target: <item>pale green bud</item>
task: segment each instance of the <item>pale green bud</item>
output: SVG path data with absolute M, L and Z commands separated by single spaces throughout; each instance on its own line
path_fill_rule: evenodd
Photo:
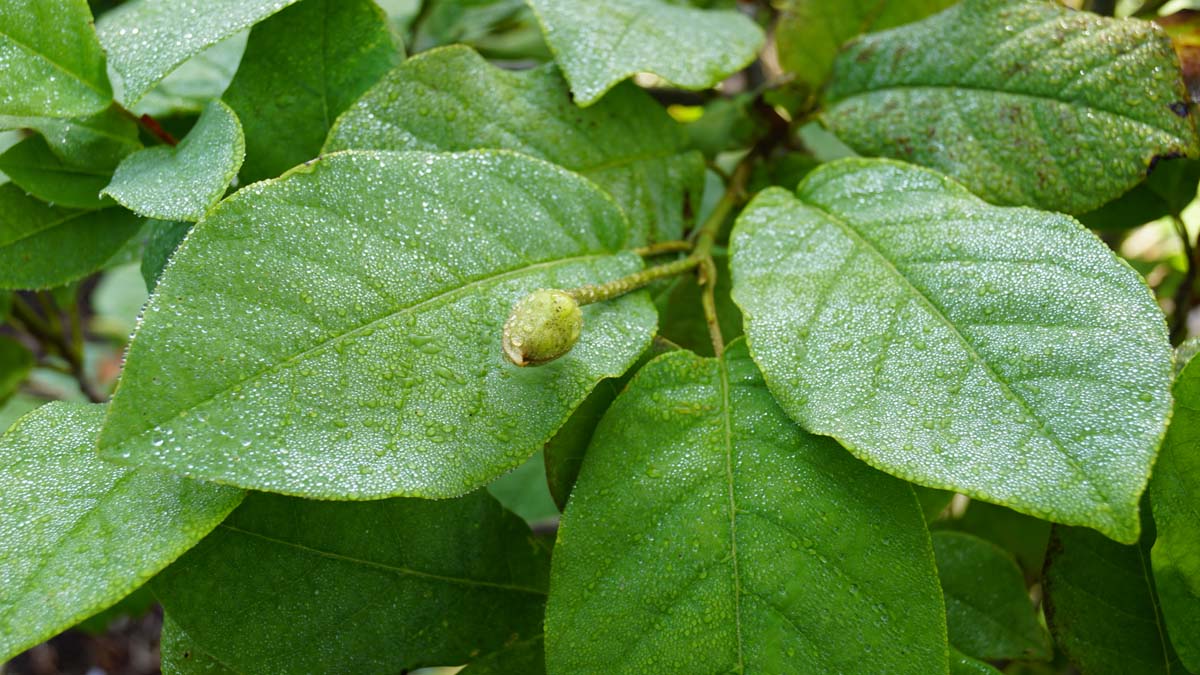
M 530 294 L 516 304 L 503 328 L 502 345 L 506 357 L 517 366 L 538 365 L 551 361 L 569 352 L 580 336 L 583 320 L 581 309 L 574 297 L 564 291 L 551 289 L 541 289 Z

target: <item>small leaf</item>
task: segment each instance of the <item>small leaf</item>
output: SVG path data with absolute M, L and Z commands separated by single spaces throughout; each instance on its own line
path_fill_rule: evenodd
M 124 89 L 120 100 L 127 107 L 136 102 L 159 81 L 192 56 L 279 11 L 297 0 L 133 0 L 105 13 L 97 23 L 96 28 L 112 67 L 122 77 Z
M 481 148 L 508 149 L 548 160 L 590 178 L 621 205 L 633 226 L 629 244 L 634 247 L 656 240 L 681 239 L 689 202 L 697 202 L 703 189 L 703 157 L 686 149 L 682 130 L 651 97 L 632 84 L 619 86 L 590 108 L 581 110 L 572 104 L 560 71 L 552 65 L 518 73 L 495 68 L 468 47 L 454 46 L 418 55 L 391 72 L 335 122 L 324 151 L 351 149 L 457 151 Z
M 933 167 L 963 181 L 972 191 L 997 204 L 1023 204 L 1072 213 L 1091 211 L 1135 186 L 1159 159 L 1199 153 L 1195 120 L 1170 41 L 1155 24 L 1135 19 L 1113 20 L 1041 0 L 965 0 L 954 8 L 918 23 L 868 37 L 853 44 L 838 57 L 828 94 L 827 125 L 859 154 L 888 156 Z
M 547 665 L 556 673 L 789 673 L 874 672 L 929 674 L 947 672 L 945 617 L 923 516 L 909 486 L 857 462 L 832 441 L 805 434 L 777 407 L 742 342 L 734 342 L 720 361 L 680 351 L 664 355 L 643 368 L 610 408 L 595 435 L 560 528 L 553 559 L 552 589 L 546 615 Z
M 174 256 L 142 316 L 101 441 L 105 457 L 258 489 L 322 498 L 443 497 L 463 494 L 518 466 L 542 446 L 600 379 L 624 373 L 650 340 L 656 316 L 643 292 L 585 307 L 583 337 L 571 353 L 543 367 L 518 369 L 501 356 L 501 328 L 515 301 L 537 288 L 568 288 L 623 276 L 641 269 L 640 257 L 619 252 L 629 230 L 617 207 L 588 181 L 550 164 L 504 151 L 452 154 L 341 152 L 269 181 L 246 187 L 217 206 L 194 228 Z
M 390 32 L 384 12 L 371 0 L 307 0 L 270 18 L 253 29 L 239 69 L 223 98 L 237 112 L 246 132 L 247 160 L 241 172 L 246 183 L 277 176 L 287 169 L 317 156 L 334 119 L 400 60 L 402 51 Z M 296 45 L 313 45 L 313 48 L 296 49 Z
M 1040 576 L 1043 566 L 1051 528 L 1051 523 L 1024 515 L 1007 508 L 972 499 L 960 517 L 937 521 L 935 528 L 949 529 L 970 534 L 991 542 L 1013 555 L 1025 572 L 1027 578 L 1032 580 Z
M 241 501 L 241 491 L 197 482 L 163 473 L 122 468 L 100 461 L 92 450 L 104 413 L 104 406 L 52 402 L 24 416 L 0 440 L 0 590 L 0 661 L 6 659 L 120 600 L 201 539 Z
M 736 11 L 706 11 L 660 0 L 527 0 L 538 16 L 545 38 L 570 84 L 576 103 L 584 107 L 591 105 L 616 84 L 637 73 L 650 72 L 683 89 L 707 89 L 751 63 L 765 42 L 763 32 L 753 21 Z
M 1174 387 L 1176 402 L 1171 424 L 1155 465 L 1149 491 L 1157 534 L 1151 553 L 1154 578 L 1160 593 L 1161 608 L 1173 646 L 1188 669 L 1200 673 L 1200 362 L 1191 361 L 1177 377 Z
M 879 31 L 915 21 L 940 11 L 954 4 L 956 0 L 883 0 L 872 2 L 830 2 L 826 0 L 784 0 L 776 4 L 780 9 L 780 17 L 775 33 L 779 60 L 782 68 L 795 76 L 796 81 L 814 90 L 823 85 L 832 69 L 835 57 L 843 43 L 863 33 Z
M 100 169 L 78 168 L 69 165 L 57 156 L 41 136 L 34 135 L 26 138 L 0 155 L 0 169 L 16 184 L 33 196 L 55 205 L 73 208 L 87 208 L 94 209 L 113 204 L 112 200 L 102 198 L 100 194 L 110 180 L 111 172 Z
M 1023 576 L 1012 556 L 993 544 L 972 535 L 947 531 L 933 532 L 932 539 L 939 575 L 945 598 L 950 643 L 963 653 L 982 660 L 1047 659 L 1051 657 L 1050 636 L 1040 624 L 1027 594 Z
M 85 116 L 101 111 L 111 102 L 112 92 L 105 70 L 105 57 L 92 26 L 92 15 L 85 0 L 0 0 L 0 82 L 0 115 L 59 117 Z
M 173 625 L 203 658 L 242 673 L 398 673 L 422 666 L 456 664 L 540 634 L 550 556 L 532 542 L 527 527 L 482 491 L 454 500 L 395 499 L 353 503 L 310 501 L 252 492 L 241 507 L 199 545 L 151 582 Z M 183 640 L 175 637 L 164 652 L 164 671 L 198 672 L 183 666 L 188 657 L 174 645 Z
M 0 404 L 5 403 L 20 387 L 34 366 L 34 358 L 32 353 L 20 342 L 6 335 L 0 334 Z M 0 295 L 5 295 L 4 307 L 0 309 L 6 312 L 8 299 L 6 294 L 0 291 Z M 0 313 L 0 324 L 7 317 Z M 0 429 L 1 434 L 5 429 Z
M 53 118 L 0 116 L 0 129 L 31 129 L 41 134 L 54 154 L 66 165 L 79 168 L 113 170 L 125 156 L 141 148 L 137 126 L 133 120 L 117 111 L 116 105 L 88 118 L 57 119 Z
M 1145 283 L 1101 241 L 1069 217 L 1025 209 L 993 207 L 933 171 L 884 160 L 849 159 L 827 164 L 810 174 L 794 196 L 776 187 L 760 193 L 739 218 L 731 241 L 735 300 L 743 310 L 752 351 L 782 407 L 810 431 L 833 436 L 866 462 L 925 486 L 954 490 L 1045 519 L 1093 527 L 1122 542 L 1138 539 L 1138 499 L 1146 484 L 1170 407 L 1171 356 L 1164 319 Z
M 165 220 L 198 221 L 208 208 L 220 200 L 240 167 L 245 155 L 245 143 L 241 127 L 235 113 L 224 102 L 214 101 L 206 108 L 193 128 L 177 147 L 158 146 L 141 150 L 127 157 L 120 165 L 104 193 L 140 215 Z
M 1002 675 L 1000 671 L 996 669 L 989 664 L 973 659 L 950 647 L 950 675 Z
M 153 291 L 171 257 L 193 226 L 193 223 L 181 222 L 148 221 L 147 226 L 150 230 L 150 235 L 145 245 L 140 264 L 140 270 L 147 289 Z
M 1148 531 L 1139 545 L 1120 545 L 1086 529 L 1054 526 L 1043 581 L 1046 619 L 1058 645 L 1081 671 L 1093 675 L 1121 675 L 1128 673 L 1151 675 L 1180 672 L 1178 660 L 1161 628 L 1163 624 L 1153 580 L 1150 575 L 1150 543 L 1154 534 L 1147 521 Z
M 29 196 L 17 185 L 9 183 L 0 185 L 0 289 L 38 289 L 58 286 L 83 277 L 101 268 L 139 229 L 142 220 L 122 208 L 95 210 L 67 209 L 48 205 Z

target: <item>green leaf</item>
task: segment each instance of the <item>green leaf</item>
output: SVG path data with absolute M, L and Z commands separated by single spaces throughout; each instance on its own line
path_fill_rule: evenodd
M 192 56 L 287 7 L 297 0 L 132 0 L 104 14 L 96 25 L 100 40 L 108 54 L 110 65 L 122 78 L 124 88 L 119 100 L 127 107 L 136 102 L 157 83 Z
M 144 216 L 165 220 L 196 221 L 223 196 L 231 181 L 235 177 L 245 155 L 245 143 L 241 126 L 235 113 L 222 101 L 213 101 L 206 108 L 193 128 L 177 147 L 158 146 L 141 150 L 124 159 L 104 192 L 129 209 Z
M 703 313 L 696 310 L 702 306 L 702 289 L 696 275 L 685 275 L 676 279 L 670 289 L 659 301 L 660 323 L 660 335 L 683 348 L 704 356 L 711 356 L 713 352 L 712 341 L 707 322 Z M 729 255 L 717 253 L 713 257 L 718 275 L 714 289 L 717 317 L 725 340 L 731 340 L 743 335 L 743 320 L 741 312 L 731 298 L 731 279 L 728 267 Z
M 1200 673 L 1200 362 L 1191 361 L 1178 376 L 1174 385 L 1175 409 L 1169 430 L 1158 457 L 1149 489 L 1157 535 L 1151 553 L 1154 578 L 1160 592 L 1161 606 L 1173 646 L 1188 669 Z
M 181 629 L 170 614 L 164 614 L 160 642 L 161 668 L 163 675 L 239 675 L 238 672 L 222 664 L 195 642 L 186 632 Z
M 554 518 L 559 515 L 559 510 L 548 489 L 545 464 L 546 463 L 540 450 L 515 470 L 502 476 L 488 485 L 488 491 L 504 507 L 519 516 L 532 526 L 536 522 Z
M 246 133 L 247 160 L 241 171 L 245 183 L 279 175 L 287 169 L 317 156 L 334 119 L 400 60 L 402 49 L 393 38 L 382 10 L 372 0 L 307 0 L 272 17 L 253 29 L 240 67 L 223 98 L 236 111 Z M 296 49 L 296 45 L 313 45 L 313 48 Z
M 1200 153 L 1189 99 L 1169 39 L 1152 23 L 1134 19 L 1112 20 L 1040 0 L 964 0 L 960 5 L 924 21 L 857 41 L 838 57 L 829 89 L 825 123 L 860 154 L 888 156 L 930 166 L 958 178 L 977 194 L 995 203 L 1032 205 L 1051 210 L 1082 214 L 1136 186 L 1158 159 Z
M 619 86 L 593 106 L 582 110 L 572 104 L 560 72 L 552 64 L 520 73 L 495 68 L 468 48 L 456 45 L 422 54 L 396 68 L 335 122 L 324 151 L 352 149 L 456 151 L 480 148 L 508 149 L 545 159 L 587 176 L 616 199 L 632 222 L 631 246 L 683 237 L 688 202 L 697 202 L 703 189 L 703 159 L 698 153 L 686 152 L 684 133 L 656 102 L 632 84 Z
M 5 403 L 20 387 L 34 366 L 34 358 L 32 353 L 20 342 L 7 335 L 0 334 L 0 404 Z M 4 318 L 0 318 L 1 324 Z
M 100 193 L 108 183 L 112 172 L 99 169 L 73 167 L 59 158 L 41 136 L 35 135 L 26 138 L 0 155 L 0 169 L 16 184 L 33 196 L 55 205 L 74 208 L 99 208 L 113 204 L 112 200 L 101 198 Z
M 614 85 L 638 73 L 650 72 L 683 89 L 705 89 L 713 86 L 752 62 L 765 42 L 763 32 L 753 21 L 737 11 L 706 11 L 659 0 L 527 0 L 537 15 L 547 42 L 570 85 L 576 103 L 584 108 L 598 101 Z
M 986 539 L 1012 554 L 1025 571 L 1027 578 L 1033 579 L 1041 575 L 1051 528 L 1050 522 L 1030 517 L 1003 507 L 972 499 L 961 517 L 938 521 L 934 528 L 945 528 L 967 533 Z
M 310 501 L 252 492 L 242 507 L 200 544 L 151 582 L 174 626 L 185 632 L 189 643 L 230 671 L 249 673 L 397 673 L 421 666 L 455 664 L 540 634 L 550 556 L 534 542 L 524 523 L 481 491 L 455 500 L 394 499 L 360 503 Z M 177 649 L 164 650 L 164 669 L 187 673 Z
M 1171 649 L 1161 627 L 1163 623 L 1150 570 L 1149 542 L 1153 540 L 1152 530 L 1137 545 L 1121 545 L 1083 528 L 1054 526 L 1043 581 L 1046 619 L 1058 645 L 1081 671 L 1093 675 L 1136 673 L 1143 675 L 1180 672 L 1178 658 Z
M 973 535 L 948 531 L 937 531 L 932 534 L 933 547 L 945 599 L 950 643 L 957 649 L 975 658 L 987 660 L 1037 659 L 1048 660 L 1051 656 L 1050 636 L 1040 624 L 1027 594 L 1023 575 L 1012 556 L 997 546 Z
M 153 291 L 171 257 L 193 226 L 193 223 L 177 222 L 149 221 L 148 226 L 152 228 L 150 236 L 146 243 L 140 263 L 140 270 L 147 289 Z
M 815 90 L 825 83 L 833 66 L 834 60 L 843 43 L 861 34 L 884 30 L 919 20 L 953 5 L 957 0 L 886 0 L 842 2 L 829 2 L 825 0 L 785 0 L 779 3 L 780 17 L 775 32 L 776 47 L 781 67 L 795 77 L 795 81 Z
M 784 409 L 811 432 L 833 436 L 866 462 L 922 485 L 953 490 L 1045 519 L 1095 528 L 1122 542 L 1138 537 L 1138 499 L 1146 484 L 1170 407 L 1171 356 L 1164 319 L 1144 282 L 1101 241 L 1069 217 L 1027 209 L 992 207 L 936 172 L 885 160 L 846 159 L 818 167 L 801 185 L 796 196 L 775 187 L 760 193 L 739 218 L 732 239 L 733 298 L 743 310 L 751 350 Z
M 92 450 L 104 413 L 103 405 L 52 402 L 23 417 L 0 440 L 0 587 L 8 591 L 0 602 L 0 661 L 8 658 L 120 600 L 201 539 L 235 507 L 243 496 L 240 491 L 192 481 L 164 473 L 123 468 L 100 461 Z
M 950 647 L 950 675 L 1001 675 L 1001 672 L 988 664 L 971 658 Z
M 189 115 L 199 115 L 212 100 L 220 98 L 229 86 L 239 68 L 248 40 L 249 30 L 242 30 L 191 57 L 165 77 L 134 105 L 133 110 L 138 114 L 147 114 L 159 119 Z
M 0 93 L 0 115 L 60 117 L 86 116 L 100 111 L 110 104 L 112 94 L 105 68 L 105 57 L 92 26 L 92 15 L 85 0 L 0 0 Z
M 661 356 L 641 370 L 607 413 L 595 435 L 559 530 L 553 561 L 552 589 L 546 616 L 548 670 L 560 673 L 876 672 L 929 674 L 947 672 L 944 611 L 923 516 L 909 486 L 857 462 L 832 441 L 805 434 L 777 407 L 742 342 L 734 342 L 720 361 L 680 351 Z
M 496 651 L 474 659 L 468 666 L 458 673 L 458 675 L 542 675 L 546 674 L 543 635 L 508 644 Z
M 913 485 L 914 492 L 920 504 L 927 523 L 932 524 L 951 503 L 955 495 L 954 492 L 924 487 L 919 485 Z
M 142 220 L 124 209 L 82 210 L 50 206 L 25 194 L 24 190 L 14 184 L 0 184 L 0 289 L 34 289 L 55 287 L 83 277 L 101 268 L 139 229 Z
M 137 124 L 113 106 L 91 117 L 66 119 L 0 116 L 0 129 L 31 129 L 41 134 L 52 151 L 65 164 L 72 167 L 96 170 L 114 170 L 124 157 L 143 147 L 138 137 Z
M 518 369 L 501 356 L 501 329 L 514 303 L 536 288 L 576 286 L 624 276 L 641 268 L 640 257 L 620 252 L 628 228 L 617 207 L 588 181 L 544 162 L 506 151 L 451 154 L 343 152 L 239 191 L 216 207 L 194 228 L 172 259 L 145 310 L 101 442 L 106 457 L 258 489 L 325 498 L 442 497 L 462 494 L 517 466 L 539 449 L 601 378 L 622 374 L 649 342 L 656 317 L 643 292 L 585 307 L 583 335 L 572 352 L 545 366 Z

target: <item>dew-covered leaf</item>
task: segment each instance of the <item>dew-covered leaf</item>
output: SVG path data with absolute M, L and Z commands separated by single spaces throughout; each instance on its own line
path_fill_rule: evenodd
M 141 219 L 120 207 L 96 210 L 69 209 L 51 206 L 28 195 L 14 183 L 0 184 L 0 289 L 37 289 L 58 286 L 83 277 L 99 269 L 136 234 L 141 224 Z
M 113 204 L 112 200 L 101 198 L 100 193 L 108 183 L 112 174 L 110 170 L 71 166 L 56 155 L 41 135 L 31 135 L 0 155 L 0 168 L 12 181 L 31 195 L 51 204 L 73 208 L 89 208 L 94 209 Z
M 509 149 L 551 161 L 588 177 L 613 196 L 625 211 L 632 225 L 631 247 L 651 241 L 679 239 L 683 234 L 688 203 L 697 204 L 703 188 L 703 158 L 697 153 L 685 151 L 684 133 L 656 102 L 632 84 L 619 86 L 588 109 L 579 109 L 571 101 L 560 71 L 552 64 L 519 73 L 495 68 L 468 47 L 456 46 L 434 50 L 407 61 L 370 90 L 334 124 L 324 151 L 351 149 L 456 151 L 480 148 Z
M 889 156 L 929 166 L 952 175 L 989 201 L 1077 213 L 1092 210 L 1136 185 L 1159 158 L 1198 154 L 1195 118 L 1169 39 L 1152 23 L 1134 19 L 1113 20 L 1040 0 L 965 0 L 954 8 L 918 23 L 861 39 L 838 56 L 827 97 L 826 124 L 860 154 Z
M 80 168 L 113 170 L 125 156 L 141 148 L 136 122 L 123 115 L 113 106 L 91 117 L 65 119 L 41 117 L 0 116 L 0 129 L 30 129 L 40 133 L 56 156 L 66 165 Z
M 754 61 L 764 41 L 763 31 L 746 16 L 734 10 L 702 10 L 663 0 L 527 0 L 537 15 L 547 42 L 570 85 L 576 104 L 586 107 L 598 101 L 614 85 L 638 73 L 650 72 L 683 89 L 707 89 Z
M 1200 672 L 1200 362 L 1191 361 L 1177 377 L 1174 387 L 1176 402 L 1171 424 L 1155 465 L 1149 491 L 1157 534 L 1151 553 L 1153 573 L 1171 642 L 1185 665 L 1191 672 Z
M 160 644 L 161 668 L 163 675 L 243 675 L 237 671 L 224 665 L 199 645 L 184 631 L 175 622 L 171 614 L 164 614 L 162 623 Z
M 176 147 L 158 146 L 137 151 L 123 160 L 104 192 L 126 207 L 143 216 L 165 220 L 196 221 L 222 197 L 240 167 L 245 155 L 245 142 L 241 126 L 235 113 L 222 101 L 213 101 L 206 108 L 190 132 Z
M 1147 519 L 1144 536 L 1139 544 L 1122 545 L 1083 528 L 1054 526 L 1043 580 L 1046 620 L 1058 646 L 1082 672 L 1092 675 L 1154 675 L 1181 672 L 1179 661 L 1162 629 L 1163 621 L 1151 572 L 1150 543 L 1153 539 L 1153 529 Z
M 96 29 L 108 55 L 110 66 L 121 76 L 123 87 L 119 100 L 128 107 L 139 100 L 158 82 L 191 57 L 268 17 L 297 0 L 131 0 L 105 13 L 97 22 Z
M 225 523 L 151 583 L 176 631 L 206 657 L 232 671 L 244 673 L 402 673 L 418 667 L 465 663 L 474 657 L 540 635 L 549 557 L 520 519 L 505 511 L 484 490 L 453 500 L 390 499 L 356 503 L 311 501 L 253 492 Z M 173 647 L 164 651 L 164 671 L 200 672 L 187 666 L 185 653 Z
M 957 0 L 877 0 L 872 2 L 854 1 L 831 2 L 827 0 L 785 0 L 777 3 L 781 15 L 775 31 L 776 46 L 781 67 L 795 77 L 796 81 L 813 89 L 819 88 L 828 78 L 836 56 L 843 43 L 861 34 L 879 31 L 915 21 L 953 5 Z
M 193 481 L 162 472 L 125 468 L 100 461 L 93 448 L 105 412 L 102 405 L 52 402 L 26 415 L 0 438 L 0 660 L 4 660 L 120 600 L 201 539 L 241 501 L 242 491 Z
M 811 432 L 834 436 L 861 459 L 921 485 L 954 490 L 1048 520 L 1093 527 L 1122 542 L 1138 539 L 1138 499 L 1145 487 L 1170 407 L 1171 355 L 1163 316 L 1144 282 L 1102 242 L 1070 217 L 1022 208 L 994 207 L 934 171 L 885 160 L 849 159 L 821 166 L 802 183 L 796 196 L 776 187 L 760 193 L 739 218 L 732 240 L 733 297 L 742 309 L 752 352 L 784 409 Z
M 22 343 L 7 335 L 0 334 L 0 404 L 5 403 L 18 389 L 34 366 L 34 359 L 32 353 Z M 0 313 L 0 323 L 3 323 L 5 317 Z M 2 302 L 7 303 L 7 298 Z M 5 429 L 0 429 L 1 434 Z
M 445 497 L 464 493 L 521 464 L 547 440 L 600 379 L 622 374 L 649 342 L 656 316 L 643 292 L 585 307 L 583 335 L 571 353 L 545 366 L 518 369 L 501 356 L 501 331 L 514 303 L 537 287 L 567 288 L 619 277 L 641 268 L 640 257 L 620 252 L 629 229 L 615 204 L 586 180 L 545 162 L 508 152 L 441 153 L 339 152 L 273 180 L 244 188 L 218 205 L 192 230 L 163 274 L 132 343 L 101 443 L 106 457 L 263 490 L 326 498 Z
M 551 673 L 877 672 L 927 674 L 947 672 L 945 615 L 924 520 L 910 487 L 853 459 L 832 441 L 804 433 L 776 405 L 741 341 L 732 343 L 721 360 L 678 351 L 659 357 L 641 370 L 609 410 L 596 433 L 561 524 L 553 558 L 552 589 L 546 615 L 547 663 Z
M 388 27 L 385 13 L 371 0 L 308 0 L 282 11 L 253 28 L 241 64 L 224 97 L 242 122 L 246 137 L 247 159 L 241 174 L 246 183 L 280 175 L 287 169 L 318 156 L 333 120 L 400 60 L 402 52 Z M 297 45 L 312 45 L 298 50 Z
M 1050 636 L 1040 624 L 1026 590 L 1023 575 L 1012 556 L 994 544 L 972 535 L 944 530 L 933 533 L 932 538 L 939 576 L 945 598 L 950 643 L 958 650 L 975 658 L 989 660 L 1039 659 L 1048 660 L 1051 656 Z
M 200 113 L 213 99 L 220 98 L 229 86 L 237 71 L 247 44 L 249 30 L 242 30 L 192 56 L 161 80 L 134 105 L 132 110 L 138 114 L 147 114 L 160 119 Z
M 112 91 L 105 70 L 105 56 L 92 25 L 92 16 L 86 0 L 0 0 L 0 115 L 60 117 L 86 116 L 103 110 L 112 101 Z

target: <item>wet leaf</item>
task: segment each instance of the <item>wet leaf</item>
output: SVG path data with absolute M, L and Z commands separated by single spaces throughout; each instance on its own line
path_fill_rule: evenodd
M 43 117 L 26 117 L 0 116 L 0 129 L 31 129 L 41 134 L 53 153 L 68 166 L 96 170 L 105 169 L 111 172 L 125 156 L 141 148 L 136 122 L 121 114 L 114 106 L 90 117 L 62 119 Z
M 63 117 L 85 116 L 101 111 L 112 101 L 112 91 L 105 70 L 105 57 L 92 26 L 92 16 L 86 0 L 0 0 L 0 82 L 0 115 Z
M 944 611 L 922 513 L 909 486 L 858 462 L 831 441 L 803 433 L 778 407 L 741 342 L 734 342 L 720 361 L 677 350 L 645 366 L 611 407 L 596 432 L 562 522 L 553 560 L 552 589 L 546 616 L 548 670 L 561 673 L 834 672 L 947 673 Z
M 956 177 L 977 194 L 995 203 L 1028 205 L 1076 214 L 1094 209 L 1137 185 L 1159 159 L 1199 153 L 1194 116 L 1169 39 L 1153 23 L 1132 19 L 1112 20 L 1040 0 L 966 0 L 952 9 L 918 23 L 861 39 L 839 55 L 827 97 L 826 124 L 859 154 L 887 156 L 929 166 Z
M 1146 484 L 1170 407 L 1171 355 L 1163 317 L 1144 282 L 1101 241 L 1069 217 L 1027 209 L 992 207 L 936 172 L 885 160 L 849 159 L 825 165 L 810 174 L 794 195 L 776 187 L 760 193 L 739 218 L 732 240 L 733 297 L 743 310 L 751 348 L 781 406 L 810 431 L 835 437 L 862 459 L 895 475 L 931 487 L 950 489 L 1048 520 L 1090 526 L 1122 542 L 1138 539 L 1138 499 Z
M 0 440 L 0 590 L 0 660 L 5 660 L 119 601 L 201 539 L 241 501 L 241 491 L 188 480 L 165 473 L 124 468 L 100 461 L 92 450 L 104 413 L 103 405 L 52 402 L 24 416 Z
M 441 154 L 351 151 L 332 155 L 273 180 L 246 187 L 214 208 L 190 233 L 159 281 L 134 338 L 101 442 L 104 456 L 268 491 L 327 498 L 442 497 L 462 494 L 521 464 L 547 440 L 600 379 L 623 373 L 648 343 L 655 323 L 653 308 L 642 293 L 585 307 L 583 336 L 572 352 L 545 366 L 518 369 L 501 356 L 501 328 L 515 302 L 538 287 L 567 288 L 622 276 L 641 268 L 638 256 L 619 253 L 629 230 L 617 207 L 588 181 L 544 162 L 507 152 Z
M 100 193 L 108 183 L 112 174 L 111 170 L 74 167 L 60 159 L 41 136 L 34 135 L 26 138 L 0 155 L 0 169 L 16 184 L 33 196 L 55 205 L 73 208 L 87 208 L 94 209 L 113 204 L 112 200 L 101 198 Z

